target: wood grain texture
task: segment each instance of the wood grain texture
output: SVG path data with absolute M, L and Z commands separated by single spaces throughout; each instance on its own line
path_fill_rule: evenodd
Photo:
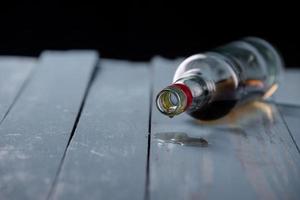
M 92 51 L 70 51 L 66 52 L 45 52 L 41 57 L 36 70 L 30 81 L 5 119 L 0 127 L 0 199 L 28 199 L 32 200 L 37 199 L 45 199 L 48 193 L 56 173 L 71 132 L 77 114 L 92 71 L 98 58 L 97 54 Z
M 99 73 L 92 87 L 85 106 L 79 123 L 73 139 L 67 151 L 66 158 L 53 195 L 51 199 L 70 199 L 74 200 L 78 199 L 128 199 L 132 200 L 137 199 L 143 199 L 145 190 L 146 174 L 147 148 L 147 139 L 150 99 L 150 69 L 143 63 L 135 63 L 123 61 L 101 60 L 101 65 Z
M 3 119 L 9 110 L 11 106 L 21 91 L 23 85 L 26 81 L 30 74 L 36 63 L 36 59 L 32 58 L 22 57 L 15 57 L 1 56 L 0 59 L 0 124 Z
M 153 106 L 152 117 L 152 122 L 150 164 L 150 198 L 154 200 L 165 199 L 299 199 L 300 191 L 300 156 L 275 106 L 262 102 L 256 102 L 239 107 L 226 117 L 219 120 L 208 122 L 203 122 L 195 120 L 185 114 L 169 119 L 158 112 L 155 106 Z M 171 62 L 161 58 L 155 58 L 153 64 L 155 69 L 154 76 L 154 95 L 172 81 L 172 77 L 179 61 Z M 208 146 L 194 145 L 184 145 L 174 144 L 154 137 L 159 133 L 169 137 L 168 141 L 176 141 L 180 137 L 185 137 L 183 133 L 194 139 L 202 137 L 208 141 Z M 173 133 L 174 137 L 170 138 Z

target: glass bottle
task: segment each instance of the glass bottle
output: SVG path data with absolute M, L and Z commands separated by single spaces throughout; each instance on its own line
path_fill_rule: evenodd
M 225 115 L 237 104 L 251 99 L 266 98 L 272 95 L 278 86 L 279 77 L 283 68 L 283 62 L 279 54 L 273 46 L 264 40 L 253 37 L 248 37 L 238 41 L 232 42 L 208 52 L 191 56 L 184 60 L 177 69 L 173 79 L 173 83 L 165 88 L 157 95 L 156 102 L 156 106 L 160 112 L 170 117 L 186 112 L 194 118 L 205 120 L 210 120 L 219 118 Z

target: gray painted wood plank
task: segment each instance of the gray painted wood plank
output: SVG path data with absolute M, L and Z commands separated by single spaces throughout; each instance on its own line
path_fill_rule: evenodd
M 186 115 L 179 116 L 171 119 L 162 115 L 153 106 L 152 117 L 151 149 L 150 158 L 150 198 L 155 200 L 164 199 L 299 199 L 300 191 L 300 159 L 299 154 L 275 106 L 262 102 L 256 102 L 239 107 L 226 117 L 219 120 L 208 122 L 197 121 Z M 154 95 L 161 89 L 171 82 L 173 73 L 179 62 L 172 62 L 157 57 L 153 62 L 155 70 L 154 75 Z M 199 145 L 199 138 L 203 138 L 208 141 L 208 145 Z M 192 140 L 196 141 L 185 145 L 173 144 Z
M 27 57 L 1 56 L 0 59 L 0 123 L 8 112 L 10 107 L 13 103 L 17 97 L 23 85 L 29 76 L 36 63 L 36 59 Z
M 92 51 L 68 51 L 64 52 L 47 52 L 43 53 L 38 64 L 37 68 L 30 81 L 5 119 L 0 127 L 0 199 L 44 199 L 46 198 L 60 163 L 85 91 L 92 71 L 97 61 L 98 57 L 96 53 Z
M 299 87 L 300 83 L 300 70 L 298 69 L 286 69 L 283 75 L 281 83 L 280 82 L 279 87 L 278 89 L 274 95 L 274 100 L 278 103 L 287 104 L 296 105 L 300 106 L 300 91 Z
M 281 105 L 279 106 L 278 106 L 288 128 L 294 140 L 298 147 L 299 149 L 300 145 L 300 107 L 292 106 Z
M 66 154 L 66 158 L 53 195 L 51 199 L 111 199 L 115 200 L 120 199 L 143 199 L 145 190 L 146 174 L 147 148 L 147 137 L 150 100 L 150 71 L 146 64 L 142 63 L 136 63 L 123 61 L 101 60 L 101 67 L 98 75 L 91 89 L 79 123 L 75 134 Z

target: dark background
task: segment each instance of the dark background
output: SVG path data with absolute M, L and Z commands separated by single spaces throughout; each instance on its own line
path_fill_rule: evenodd
M 300 43 L 298 27 L 300 25 L 298 11 L 293 9 L 293 5 L 286 9 L 280 1 L 276 9 L 273 3 L 262 6 L 260 2 L 245 1 L 231 5 L 223 5 L 219 2 L 192 2 L 168 3 L 151 1 L 138 3 L 132 1 L 107 3 L 82 1 L 78 2 L 56 1 L 21 1 L 0 5 L 0 54 L 38 56 L 43 49 L 98 49 L 102 57 L 136 60 L 148 60 L 155 55 L 160 55 L 170 58 L 185 56 L 207 50 L 245 36 L 256 36 L 264 38 L 276 46 L 281 52 L 287 65 L 295 67 L 300 65 Z M 299 7 L 295 4 L 294 8 Z

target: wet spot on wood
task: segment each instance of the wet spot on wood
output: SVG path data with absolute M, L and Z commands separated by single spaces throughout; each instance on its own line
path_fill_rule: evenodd
M 182 132 L 165 132 L 163 133 L 157 133 L 154 135 L 154 139 L 155 139 L 160 143 L 162 144 L 167 143 L 178 144 L 184 146 L 190 146 L 203 147 L 207 147 L 209 143 L 208 142 L 207 140 L 201 137 L 191 137 L 187 135 L 189 134 Z

